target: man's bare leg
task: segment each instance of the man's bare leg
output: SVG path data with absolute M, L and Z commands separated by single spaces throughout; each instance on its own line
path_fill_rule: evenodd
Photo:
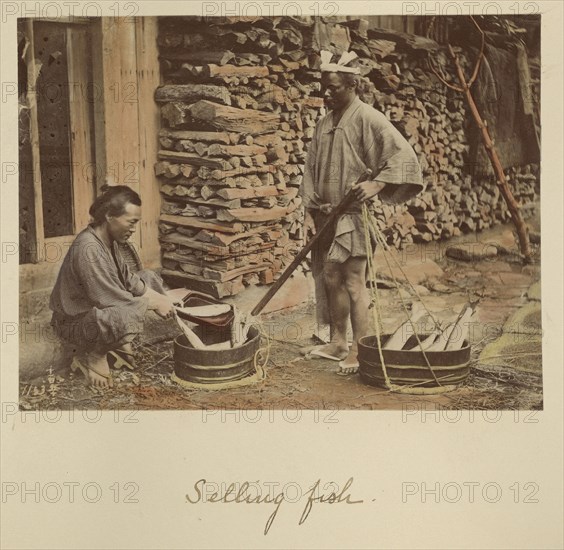
M 343 265 L 332 262 L 326 262 L 324 273 L 324 278 L 331 322 L 331 342 L 317 349 L 338 359 L 344 359 L 348 355 L 347 334 L 347 328 L 350 309 L 350 303 L 349 296 L 345 287 L 345 283 L 342 270 Z
M 366 258 L 358 257 L 354 257 L 348 259 L 343 265 L 344 284 L 350 305 L 351 322 L 353 333 L 353 344 L 347 356 L 341 363 L 341 372 L 345 374 L 352 374 L 358 371 L 358 340 L 368 334 L 369 328 L 369 308 L 370 302 L 368 293 L 366 287 Z

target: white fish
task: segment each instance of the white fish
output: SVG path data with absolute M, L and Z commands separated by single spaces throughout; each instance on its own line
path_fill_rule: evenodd
M 431 351 L 455 350 L 461 348 L 464 340 L 468 332 L 468 322 L 474 311 L 474 305 L 470 304 L 466 304 L 462 309 L 456 321 L 450 325 L 440 334 L 435 343 L 426 350 Z M 458 326 L 462 331 L 462 336 L 459 336 L 458 331 Z
M 413 333 L 413 329 L 412 325 L 414 325 L 427 313 L 421 305 L 416 303 L 413 307 L 411 314 L 410 319 L 402 324 L 385 343 L 383 347 L 384 349 L 397 350 L 401 350 L 404 346 L 409 338 Z
M 182 307 L 176 308 L 179 312 L 196 317 L 212 317 L 225 314 L 231 310 L 231 306 L 228 304 L 209 304 L 211 305 L 199 306 L 186 307 Z

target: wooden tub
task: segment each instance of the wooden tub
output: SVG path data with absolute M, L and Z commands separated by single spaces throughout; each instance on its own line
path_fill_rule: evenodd
M 199 384 L 212 384 L 240 380 L 255 373 L 255 356 L 260 347 L 260 334 L 258 329 L 252 325 L 249 330 L 247 341 L 242 345 L 235 348 L 224 350 L 217 350 L 195 349 L 189 343 L 184 334 L 177 337 L 174 341 L 174 373 L 179 379 Z M 202 334 L 201 329 L 204 327 L 197 327 L 196 332 Z
M 464 341 L 461 349 L 450 351 L 427 351 L 424 356 L 418 345 L 416 336 L 412 335 L 406 343 L 406 350 L 390 350 L 382 349 L 382 353 L 388 378 L 391 384 L 401 386 L 412 386 L 422 388 L 429 388 L 459 384 L 468 376 L 471 348 L 468 341 Z M 386 387 L 376 336 L 367 336 L 360 339 L 358 356 L 359 364 L 359 373 L 362 381 L 370 385 Z M 382 347 L 391 336 L 390 333 L 381 336 Z M 435 376 L 434 377 L 425 359 L 425 355 L 431 366 Z M 418 338 L 422 341 L 428 335 L 420 334 Z

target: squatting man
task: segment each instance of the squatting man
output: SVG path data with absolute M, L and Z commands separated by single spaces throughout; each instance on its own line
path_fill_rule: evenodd
M 365 233 L 362 217 L 362 203 L 367 201 L 372 209 L 377 202 L 396 204 L 409 200 L 424 189 L 421 172 L 415 153 L 403 136 L 383 114 L 359 98 L 360 68 L 351 66 L 357 54 L 345 52 L 337 62 L 332 62 L 332 53 L 321 52 L 322 89 L 328 113 L 318 121 L 308 152 L 300 194 L 305 208 L 304 226 L 306 234 L 321 227 L 334 207 L 340 203 L 350 189 L 354 189 L 354 201 L 327 234 L 323 235 L 312 251 L 312 270 L 315 283 L 318 325 L 330 325 L 330 343 L 316 348 L 309 354 L 339 361 L 339 374 L 352 374 L 358 371 L 358 340 L 369 332 L 369 296 L 366 286 L 366 239 L 370 239 L 370 248 L 375 251 L 375 236 Z M 354 341 L 350 350 L 347 341 L 347 329 L 350 317 Z
M 72 349 L 73 357 L 71 368 L 75 370 L 80 369 L 89 383 L 97 388 L 106 388 L 113 385 L 109 364 L 125 363 L 134 368 L 132 341 L 142 330 L 147 310 L 153 310 L 163 318 L 171 317 L 173 309 L 173 299 L 167 295 L 160 276 L 148 269 L 134 273 L 124 260 L 119 250 L 119 244 L 124 243 L 132 236 L 141 218 L 141 199 L 135 191 L 126 186 L 102 187 L 103 193 L 93 203 L 89 211 L 92 221 L 75 239 L 63 262 L 50 299 L 50 304 L 53 314 L 51 322 L 56 334 Z

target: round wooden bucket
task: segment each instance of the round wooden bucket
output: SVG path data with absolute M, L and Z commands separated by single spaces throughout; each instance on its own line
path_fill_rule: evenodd
M 416 336 L 412 335 L 406 343 L 407 350 L 392 350 L 382 349 L 382 353 L 388 378 L 391 384 L 402 386 L 412 386 L 422 388 L 428 388 L 459 384 L 468 376 L 471 348 L 468 341 L 464 341 L 461 349 L 449 351 L 426 351 L 424 355 L 418 346 Z M 359 373 L 362 381 L 370 385 L 385 387 L 385 379 L 378 349 L 377 336 L 367 336 L 360 339 L 358 356 L 359 364 Z M 387 334 L 381 336 L 382 347 L 391 335 Z M 427 335 L 418 335 L 421 342 Z M 432 368 L 433 373 L 429 368 L 425 356 Z
M 260 334 L 258 329 L 254 326 L 249 329 L 248 341 L 240 347 L 224 350 L 216 350 L 196 349 L 190 346 L 184 334 L 177 337 L 174 341 L 174 371 L 176 376 L 183 380 L 200 384 L 211 384 L 239 380 L 255 373 L 254 358 L 260 347 Z

